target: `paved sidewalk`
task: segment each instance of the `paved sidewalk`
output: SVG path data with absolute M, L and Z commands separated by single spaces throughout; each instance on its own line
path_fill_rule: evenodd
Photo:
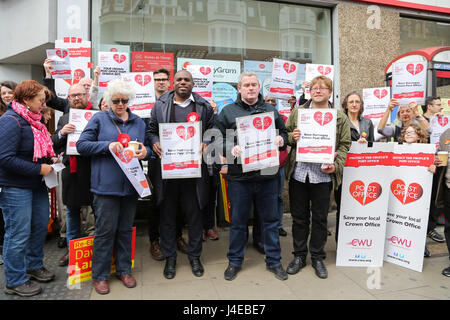
M 137 232 L 135 267 L 133 272 L 138 284 L 136 288 L 127 289 L 113 276 L 110 281 L 111 293 L 103 296 L 93 291 L 92 281 L 82 283 L 79 289 L 69 290 L 66 286 L 66 268 L 57 267 L 57 262 L 65 249 L 57 248 L 55 239 L 49 240 L 46 245 L 45 264 L 51 270 L 56 271 L 57 279 L 49 284 L 41 284 L 45 292 L 32 298 L 23 298 L 3 294 L 4 280 L 3 266 L 0 266 L 0 300 L 163 300 L 430 300 L 450 300 L 450 279 L 441 275 L 441 270 L 450 264 L 445 244 L 439 244 L 429 239 L 426 242 L 433 256 L 425 259 L 422 273 L 417 272 L 385 262 L 383 268 L 373 269 L 362 267 L 335 267 L 336 248 L 334 237 L 335 213 L 329 213 L 329 229 L 334 234 L 328 237 L 326 248 L 327 258 L 325 262 L 329 272 L 328 280 L 319 279 L 315 274 L 308 258 L 308 265 L 297 274 L 291 276 L 285 281 L 280 281 L 265 269 L 264 257 L 253 248 L 250 241 L 243 267 L 234 281 L 224 281 L 223 274 L 228 264 L 226 256 L 228 245 L 228 228 L 219 229 L 220 240 L 216 241 L 205 241 L 201 260 L 205 268 L 205 275 L 199 279 L 193 275 L 186 254 L 178 253 L 176 278 L 169 280 L 165 279 L 163 275 L 164 261 L 160 262 L 153 260 L 150 256 L 146 221 L 138 221 Z M 282 264 L 286 268 L 292 257 L 291 217 L 286 213 L 283 224 L 288 232 L 288 237 L 280 237 L 282 249 Z M 437 230 L 442 234 L 442 225 Z

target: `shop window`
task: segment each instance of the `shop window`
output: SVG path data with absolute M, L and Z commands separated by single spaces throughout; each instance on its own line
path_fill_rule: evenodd
M 400 48 L 401 54 L 422 48 L 438 46 L 446 46 L 450 45 L 450 24 L 436 21 L 431 21 L 418 19 L 414 19 L 405 17 L 400 17 Z
M 92 28 L 93 62 L 97 64 L 97 56 L 103 45 L 121 46 L 122 50 L 127 50 L 131 53 L 135 51 L 173 53 L 173 69 L 178 70 L 177 60 L 183 58 L 194 58 L 235 62 L 239 62 L 242 70 L 245 60 L 272 61 L 273 57 L 291 60 L 302 64 L 309 63 L 332 64 L 331 41 L 331 11 L 327 8 L 264 1 L 244 0 L 92 0 Z

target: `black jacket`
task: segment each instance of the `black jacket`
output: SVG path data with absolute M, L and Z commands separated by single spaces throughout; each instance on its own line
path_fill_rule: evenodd
M 93 197 L 90 188 L 91 164 L 90 157 L 75 156 L 77 164 L 77 169 L 76 173 L 70 173 L 70 157 L 64 154 L 62 163 L 66 166 L 65 167 L 62 172 L 62 189 L 63 203 L 69 207 L 78 207 L 91 205 Z M 54 145 L 54 149 L 56 153 L 66 152 L 67 136 L 58 137 L 58 134 L 63 127 L 68 123 L 69 117 L 69 112 L 61 116 L 58 122 L 57 129 L 52 136 L 52 141 Z
M 217 116 L 214 127 L 220 131 L 223 137 L 215 140 L 218 145 L 223 144 L 223 155 L 231 154 L 231 150 L 237 143 L 237 135 L 235 135 L 233 143 L 226 138 L 226 130 L 231 129 L 236 130 L 236 118 L 261 113 L 270 112 L 274 112 L 275 118 L 275 126 L 279 131 L 278 135 L 282 137 L 284 141 L 284 145 L 279 149 L 280 151 L 286 149 L 288 138 L 287 131 L 283 120 L 274 106 L 265 102 L 261 94 L 259 94 L 258 101 L 254 106 L 250 106 L 243 102 L 239 93 L 235 102 L 224 107 L 219 115 Z M 276 175 L 278 170 L 274 170 L 274 174 L 267 174 L 266 169 L 263 175 L 260 170 L 258 171 L 252 171 L 244 173 L 242 171 L 242 165 L 235 159 L 233 164 L 229 164 L 227 177 L 229 180 L 242 181 L 259 181 L 273 179 Z M 231 159 L 227 159 L 228 163 Z
M 148 143 L 152 149 L 155 143 L 159 141 L 159 123 L 169 123 L 174 97 L 174 89 L 162 95 L 156 102 L 152 110 L 150 121 L 147 127 Z M 162 179 L 161 168 L 161 163 L 159 157 L 151 162 L 149 169 L 149 176 L 154 188 L 154 195 L 156 199 L 156 204 L 159 206 L 164 198 L 166 182 L 167 181 Z M 211 129 L 214 123 L 214 111 L 208 102 L 197 94 L 192 92 L 196 106 L 196 111 L 199 115 L 202 123 L 202 137 L 207 129 Z M 197 198 L 200 209 L 204 208 L 208 202 L 209 192 L 209 176 L 206 164 L 202 163 L 202 178 L 194 178 L 196 181 L 196 188 Z

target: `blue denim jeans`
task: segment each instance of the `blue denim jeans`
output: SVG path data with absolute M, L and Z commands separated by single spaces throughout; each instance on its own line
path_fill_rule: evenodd
M 112 262 L 113 248 L 114 250 L 116 265 L 116 275 L 131 274 L 132 236 L 132 231 L 138 198 L 137 195 L 127 196 L 107 196 L 94 194 L 93 206 L 95 217 L 95 230 L 93 248 L 92 279 L 98 281 L 108 280 L 110 276 Z
M 253 203 L 258 214 L 262 228 L 266 257 L 265 261 L 267 266 L 272 267 L 281 265 L 281 252 L 278 229 L 279 215 L 277 206 L 278 192 L 278 177 L 269 180 L 257 182 L 229 181 L 228 186 L 229 196 L 231 208 L 230 239 L 229 250 L 227 255 L 230 265 L 240 267 L 243 263 L 247 241 L 247 224 L 250 211 Z
M 278 228 L 281 229 L 282 227 L 282 223 L 284 211 L 283 193 L 284 187 L 285 177 L 285 173 L 284 166 L 280 168 L 279 167 L 278 194 L 278 205 L 279 221 Z
M 71 207 L 67 206 L 66 213 L 66 232 L 67 246 L 69 249 L 69 244 L 70 240 L 72 240 L 77 239 L 81 237 L 81 219 L 80 215 L 81 207 Z
M 43 261 L 44 253 L 43 249 L 47 233 L 49 217 L 49 198 L 47 188 L 43 185 L 34 189 L 30 189 L 3 187 L 0 193 L 0 207 L 2 208 L 5 225 L 5 232 L 3 250 L 4 267 L 6 282 L 6 286 L 13 287 L 23 284 L 29 280 L 26 274 L 26 270 L 36 270 L 43 267 Z

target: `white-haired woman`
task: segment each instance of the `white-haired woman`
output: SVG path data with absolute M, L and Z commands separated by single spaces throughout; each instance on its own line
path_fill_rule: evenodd
M 131 112 L 127 105 L 134 96 L 134 92 L 127 83 L 121 80 L 114 80 L 109 83 L 104 97 L 111 110 L 96 113 L 92 118 L 81 135 L 77 145 L 78 152 L 84 156 L 91 156 L 91 191 L 94 195 L 93 205 L 95 213 L 95 233 L 93 249 L 92 277 L 94 281 L 95 290 L 100 294 L 109 294 L 109 281 L 113 251 L 115 247 L 116 274 L 127 288 L 136 287 L 136 281 L 131 274 L 132 230 L 138 196 L 135 190 L 111 154 L 110 149 L 114 152 L 119 152 L 123 151 L 123 145 L 117 140 L 120 134 L 129 134 L 130 140 L 140 142 L 140 148 L 136 153 L 136 157 L 140 160 L 147 159 L 152 152 L 148 146 L 143 144 L 148 139 L 145 139 L 145 124 L 143 120 Z

